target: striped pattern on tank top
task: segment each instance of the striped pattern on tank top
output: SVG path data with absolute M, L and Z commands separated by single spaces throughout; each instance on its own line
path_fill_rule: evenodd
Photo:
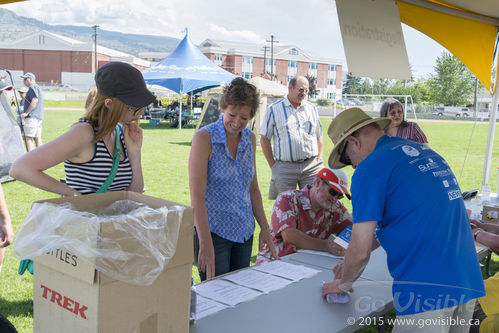
M 66 176 L 66 184 L 70 187 L 76 190 L 82 194 L 88 194 L 95 193 L 106 180 L 111 170 L 113 162 L 112 156 L 109 152 L 102 139 L 95 144 L 94 155 L 90 161 L 82 163 L 75 163 L 68 160 L 64 160 L 64 168 Z M 124 153 L 125 157 L 123 161 L 120 161 L 117 173 L 112 183 L 107 190 L 107 192 L 126 190 L 130 186 L 132 179 L 132 168 L 128 156 L 124 140 L 123 132 L 121 130 L 120 139 L 121 143 L 124 148 Z

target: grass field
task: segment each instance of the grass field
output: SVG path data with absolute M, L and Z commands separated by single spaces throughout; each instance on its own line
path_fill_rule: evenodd
M 158 127 L 151 127 L 144 121 L 140 124 L 144 131 L 144 139 L 142 160 L 146 187 L 146 194 L 184 204 L 190 204 L 188 184 L 187 162 L 194 129 L 171 129 L 165 122 Z M 488 125 L 482 123 L 475 125 L 471 123 L 453 122 L 421 121 L 420 125 L 428 137 L 431 147 L 443 156 L 448 162 L 459 180 L 463 191 L 479 187 L 481 183 Z M 17 275 L 18 260 L 12 257 L 12 246 L 6 250 L 6 257 L 0 277 L 0 313 L 8 318 L 21 333 L 32 332 L 32 294 L 33 282 L 31 274 Z M 3 185 L 9 209 L 14 226 L 14 231 L 18 230 L 28 212 L 33 201 L 56 196 L 52 194 L 39 190 L 17 181 L 12 181 Z M 79 111 L 48 110 L 44 121 L 43 139 L 45 143 L 66 131 L 81 115 Z M 268 219 L 270 216 L 272 201 L 267 200 L 269 179 L 271 174 L 262 152 L 259 150 L 256 157 L 258 178 Z M 493 157 L 490 184 L 494 193 L 496 190 L 496 168 L 499 164 L 499 151 L 496 147 Z M 49 170 L 48 173 L 58 179 L 64 176 L 62 164 Z M 324 140 L 325 160 L 333 146 L 326 134 Z M 492 268 L 492 272 L 499 271 L 499 258 L 495 255 Z M 466 163 L 462 169 L 471 134 L 474 130 L 474 134 L 470 146 Z M 332 119 L 323 119 L 322 122 L 325 134 Z M 256 255 L 258 240 L 256 236 L 252 255 Z M 499 138 L 496 132 L 495 146 L 499 147 Z M 350 168 L 345 168 L 350 177 L 354 171 Z M 351 208 L 349 200 L 343 200 L 347 207 Z M 193 274 L 198 282 L 197 272 L 193 268 Z

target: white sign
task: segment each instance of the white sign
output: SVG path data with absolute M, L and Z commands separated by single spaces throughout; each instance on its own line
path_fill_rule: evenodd
M 396 0 L 336 0 L 336 5 L 345 52 L 349 72 L 354 76 L 362 77 L 404 79 L 411 79 L 411 74 Z

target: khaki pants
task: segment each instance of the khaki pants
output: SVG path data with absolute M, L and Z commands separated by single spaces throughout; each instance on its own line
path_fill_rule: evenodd
M 456 333 L 468 333 L 470 328 L 471 319 L 473 315 L 474 307 L 476 300 L 474 299 L 460 305 L 442 309 L 409 315 L 397 316 L 392 332 L 393 333 L 397 333 L 401 332 L 406 333 L 414 332 L 443 333 L 449 332 Z
M 316 176 L 319 170 L 323 168 L 323 160 L 317 157 L 313 157 L 302 162 L 294 162 L 276 161 L 272 168 L 272 175 L 269 187 L 269 200 L 275 200 L 279 193 L 289 190 L 296 190 L 297 184 L 300 189 L 309 184 L 312 185 L 315 181 Z

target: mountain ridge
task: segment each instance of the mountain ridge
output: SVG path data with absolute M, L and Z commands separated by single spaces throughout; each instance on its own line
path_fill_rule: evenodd
M 4 42 L 14 41 L 32 34 L 40 30 L 45 30 L 67 37 L 86 42 L 93 42 L 93 28 L 89 26 L 65 25 L 53 25 L 47 24 L 37 19 L 21 16 L 10 10 L 0 8 L 0 42 Z M 165 36 L 132 34 L 101 29 L 97 29 L 97 40 L 99 45 L 137 56 L 142 52 L 160 52 L 169 53 L 173 51 L 180 41 L 179 39 Z

